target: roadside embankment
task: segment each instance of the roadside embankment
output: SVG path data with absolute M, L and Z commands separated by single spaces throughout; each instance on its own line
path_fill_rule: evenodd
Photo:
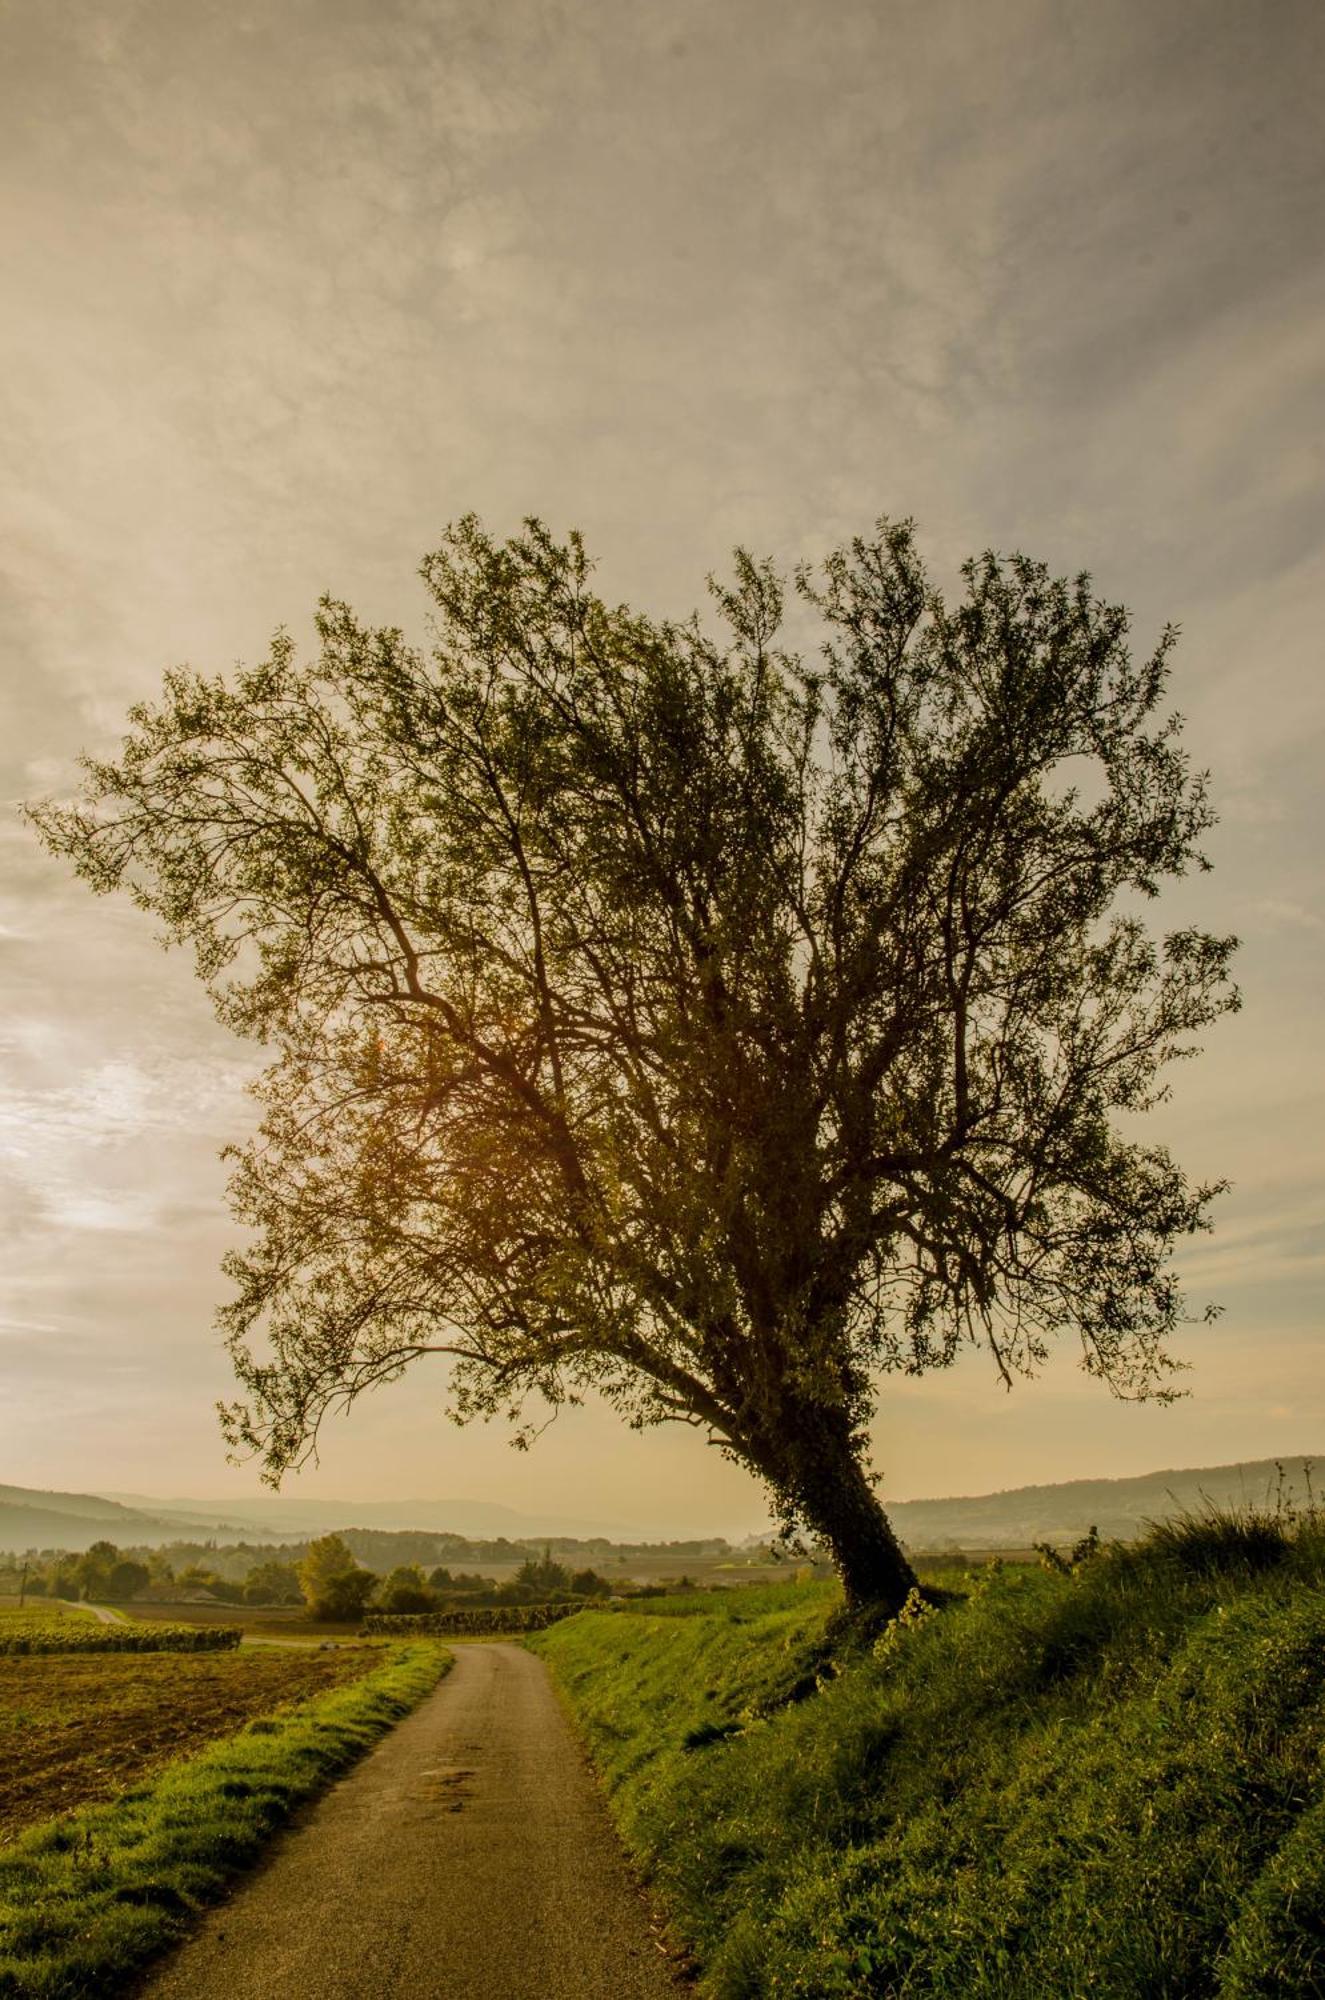
M 1132 1549 L 1105 1550 L 1070 1573 L 995 1568 L 942 1578 L 951 1593 L 941 1608 L 919 1607 L 870 1651 L 830 1656 L 824 1637 L 833 1597 L 818 1585 L 664 1602 L 640 1612 L 586 1613 L 528 1641 L 546 1660 L 581 1726 L 625 1838 L 701 1971 L 701 1990 L 728 1999 L 937 1995 L 959 2000 L 1043 2000 L 1043 1996 L 1319 1996 L 1325 1980 L 1325 1530 L 1227 1517 L 1166 1528 Z

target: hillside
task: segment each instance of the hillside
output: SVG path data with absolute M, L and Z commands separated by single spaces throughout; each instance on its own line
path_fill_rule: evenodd
M 0 1485 L 0 1551 L 5 1553 L 47 1548 L 81 1552 L 102 1538 L 122 1547 L 159 1545 L 197 1529 L 185 1518 L 128 1507 L 100 1496 Z
M 254 1543 L 300 1542 L 312 1535 L 358 1527 L 381 1535 L 394 1531 L 450 1534 L 463 1542 L 568 1535 L 577 1540 L 595 1526 L 527 1515 L 498 1504 L 465 1500 L 408 1502 L 314 1501 L 263 1495 L 240 1502 L 202 1499 L 156 1500 L 148 1496 L 125 1494 L 112 1497 L 0 1485 L 0 1553 L 56 1547 L 79 1553 L 101 1538 L 125 1548 L 207 1539 Z
M 1280 1461 L 1264 1459 L 1212 1467 L 1171 1469 L 1128 1478 L 1083 1480 L 1030 1486 L 978 1496 L 885 1502 L 900 1537 L 911 1550 L 1024 1548 L 1039 1540 L 1062 1542 L 1078 1540 L 1093 1524 L 1105 1538 L 1135 1539 L 1149 1523 L 1200 1510 L 1207 1501 L 1222 1506 L 1263 1505 L 1275 1495 L 1282 1463 L 1285 1489 L 1301 1508 L 1310 1496 L 1312 1463 L 1325 1463 L 1298 1456 Z M 1325 1497 L 1325 1468 L 1318 1483 L 1320 1497 Z
M 1029 1564 L 946 1574 L 946 1600 L 902 1620 L 870 1648 L 828 1634 L 835 1588 L 813 1583 L 659 1601 L 637 1609 L 581 1613 L 529 1642 L 544 1656 L 579 1721 L 625 1837 L 679 1939 L 697 1959 L 700 1993 L 722 2000 L 895 2000 L 1036 2000 L 1089 1994 L 1197 2000 L 1314 2000 L 1325 1992 L 1325 1694 L 1325 1528 L 1286 1533 L 1270 1524 L 1257 1530 L 1181 1528 L 1059 1574 Z
M 296 1539 L 353 1526 L 381 1531 L 433 1531 L 458 1535 L 470 1540 L 559 1535 L 579 1538 L 609 1535 L 624 1537 L 625 1529 L 593 1521 L 568 1519 L 551 1510 L 537 1515 L 499 1503 L 456 1496 L 434 1499 L 361 1500 L 312 1498 L 289 1492 L 245 1496 L 242 1500 L 205 1498 L 172 1498 L 155 1501 L 138 1494 L 119 1492 L 114 1497 L 127 1505 L 173 1517 L 186 1514 L 193 1520 L 242 1520 L 250 1534 L 260 1532 L 265 1539 Z

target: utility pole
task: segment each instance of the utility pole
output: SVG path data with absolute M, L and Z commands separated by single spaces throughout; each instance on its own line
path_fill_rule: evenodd
M 23 1563 L 20 1580 L 19 1609 L 22 1610 L 24 1603 L 26 1580 L 28 1572 L 28 1561 L 25 1556 Z

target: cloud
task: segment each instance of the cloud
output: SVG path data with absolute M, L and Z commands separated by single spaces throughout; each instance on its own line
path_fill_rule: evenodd
M 1294 929 L 1317 931 L 1322 927 L 1322 919 L 1317 913 L 1292 900 L 1270 898 L 1261 900 L 1257 907 L 1272 923 Z
M 915 512 L 937 577 L 983 546 L 1022 547 L 1134 604 L 1138 644 L 1178 617 L 1174 694 L 1224 813 L 1213 876 L 1183 885 L 1182 919 L 1246 931 L 1247 1011 L 1180 1080 L 1170 1129 L 1239 1187 L 1190 1269 L 1252 1288 L 1277 1340 L 1320 1275 L 1310 1217 L 1321 1208 L 1316 1004 L 1324 969 L 1316 880 L 1325 681 L 1319 663 L 1322 164 L 1314 91 L 1325 47 L 1325 14 L 1287 0 L 1273 26 L 1228 0 L 1187 13 L 1132 1 L 1066 11 L 1043 0 L 902 10 L 848 0 L 824 18 L 754 0 L 613 9 L 569 0 L 496 8 L 471 0 L 122 7 L 71 0 L 0 17 L 0 159 L 16 189 L 0 324 L 0 440 L 11 473 L 0 506 L 0 800 L 64 785 L 77 749 L 114 746 L 127 702 L 153 693 L 164 665 L 255 658 L 280 621 L 305 640 L 318 592 L 339 589 L 373 619 L 422 624 L 413 565 L 446 520 L 474 505 L 504 531 L 530 510 L 586 528 L 606 595 L 684 614 L 737 539 L 792 562 L 890 512 Z M 216 1143 L 248 1124 L 247 1059 L 213 1024 L 182 957 L 162 957 L 137 911 L 90 898 L 5 810 L 0 817 L 0 1129 L 10 1150 L 2 1248 L 8 1309 L 82 1327 L 106 1379 L 147 1351 L 176 1369 L 181 1464 L 214 1444 L 204 1395 L 225 1385 L 204 1335 L 223 1223 Z M 1006 1455 L 1122 1444 L 1092 1401 L 1070 1404 L 1059 1441 L 1002 1423 Z M 627 1464 L 587 1418 L 570 1472 L 613 1485 L 576 1506 L 621 1511 Z M 979 1397 L 932 1444 L 930 1491 L 982 1444 Z M 511 1470 L 497 1435 L 463 1461 L 499 1491 Z M 386 1421 L 363 1448 L 364 1489 L 396 1463 Z M 707 1480 L 703 1451 L 656 1464 Z

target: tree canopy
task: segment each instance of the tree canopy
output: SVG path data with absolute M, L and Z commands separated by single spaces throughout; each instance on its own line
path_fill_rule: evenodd
M 348 1546 L 340 1535 L 330 1534 L 310 1541 L 305 1554 L 297 1569 L 298 1580 L 311 1618 L 332 1621 L 352 1620 L 361 1616 L 379 1581 L 375 1573 L 358 1566 Z
M 466 517 L 421 566 L 436 616 L 425 646 L 324 599 L 310 661 L 281 633 L 266 660 L 229 680 L 171 671 L 159 702 L 136 708 L 118 761 L 90 761 L 79 801 L 33 809 L 42 833 L 99 891 L 125 887 L 194 953 L 222 1020 L 269 1046 L 260 1131 L 236 1158 L 232 1205 L 253 1238 L 228 1261 L 235 1294 L 221 1312 L 243 1395 L 223 1416 L 233 1446 L 260 1453 L 273 1481 L 313 1448 L 323 1416 L 430 1353 L 449 1355 L 455 1415 L 506 1412 L 531 1435 L 538 1409 L 597 1390 L 635 1426 L 674 1420 L 700 1426 L 832 1547 L 852 1598 L 898 1604 L 912 1581 L 868 1477 L 864 1432 L 888 1374 L 941 1368 L 975 1341 L 1004 1380 L 1035 1371 L 1056 1335 L 1075 1337 L 1086 1369 L 1120 1396 L 1170 1395 L 1170 1338 L 1186 1312 L 1170 1259 L 1215 1195 L 1139 1132 L 1167 1068 L 1235 998 L 1230 940 L 1187 927 L 1156 936 L 1145 919 L 1164 882 L 1197 865 L 1213 813 L 1163 705 L 1173 633 L 1134 661 L 1125 611 L 1022 555 L 973 559 L 951 604 L 927 580 L 910 522 L 884 522 L 794 581 L 822 649 L 809 661 L 779 646 L 785 586 L 772 567 L 738 551 L 732 581 L 711 585 L 719 626 L 652 619 L 598 597 L 580 538 L 559 542 L 536 520 L 503 543 Z

